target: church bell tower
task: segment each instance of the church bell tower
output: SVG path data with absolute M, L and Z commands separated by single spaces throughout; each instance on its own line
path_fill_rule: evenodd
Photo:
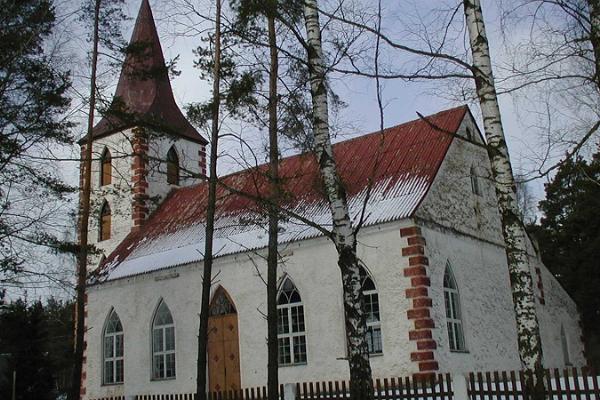
M 190 123 L 182 113 L 175 101 L 151 9 L 148 0 L 142 0 L 130 42 L 129 50 L 123 64 L 114 97 L 108 111 L 93 129 L 92 138 L 93 151 L 89 235 L 90 242 L 107 255 L 114 250 L 130 232 L 141 229 L 148 216 L 162 201 L 171 190 L 199 182 L 198 175 L 204 174 L 206 165 L 205 148 L 207 142 Z M 102 256 L 90 261 L 89 270 L 95 270 Z M 84 138 L 80 143 L 82 155 L 86 144 Z

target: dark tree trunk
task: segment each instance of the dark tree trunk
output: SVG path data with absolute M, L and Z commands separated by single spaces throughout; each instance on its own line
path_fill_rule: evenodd
M 95 0 L 94 12 L 93 45 L 92 51 L 90 93 L 86 139 L 82 164 L 82 187 L 80 196 L 79 231 L 79 251 L 77 259 L 77 276 L 75 318 L 75 340 L 73 373 L 71 380 L 71 389 L 68 396 L 69 400 L 76 400 L 80 398 L 81 392 L 81 380 L 82 376 L 85 328 L 85 305 L 87 270 L 88 246 L 88 236 L 90 209 L 91 181 L 92 146 L 93 142 L 92 133 L 93 128 L 96 97 L 96 83 L 99 36 L 99 16 L 101 0 Z
M 267 338 L 268 354 L 268 376 L 267 383 L 269 400 L 278 400 L 278 361 L 277 318 L 277 284 L 278 250 L 278 233 L 279 215 L 277 205 L 279 201 L 279 163 L 277 114 L 278 98 L 277 82 L 278 76 L 278 57 L 275 27 L 275 20 L 271 11 L 267 17 L 270 54 L 269 97 L 268 107 L 269 111 L 269 175 L 271 186 L 272 204 L 269 208 L 269 231 L 267 265 L 267 316 L 268 334 Z
M 198 337 L 197 377 L 196 400 L 206 400 L 207 389 L 206 374 L 207 350 L 208 323 L 210 294 L 212 279 L 213 247 L 214 225 L 216 202 L 217 176 L 217 158 L 219 131 L 220 85 L 221 38 L 221 0 L 216 0 L 215 34 L 214 38 L 215 44 L 213 75 L 213 100 L 211 140 L 208 186 L 208 201 L 206 215 L 205 246 L 203 269 L 202 296 Z

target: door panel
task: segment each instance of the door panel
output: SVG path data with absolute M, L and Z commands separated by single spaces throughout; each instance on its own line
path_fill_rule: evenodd
M 209 316 L 208 353 L 209 391 L 235 390 L 240 389 L 241 384 L 239 350 L 239 340 L 237 314 L 226 314 L 226 315 Z
M 209 391 L 222 391 L 225 387 L 225 360 L 223 342 L 223 319 L 220 317 L 209 317 L 208 330 L 208 342 L 207 351 L 209 378 Z
M 225 384 L 227 390 L 236 390 L 240 389 L 240 373 L 238 329 L 237 324 L 237 314 L 230 314 L 223 317 L 223 343 L 225 359 Z

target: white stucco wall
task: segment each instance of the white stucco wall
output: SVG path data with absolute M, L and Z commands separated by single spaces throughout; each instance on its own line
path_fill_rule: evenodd
M 437 326 L 434 334 L 438 343 L 437 357 L 442 371 L 465 372 L 474 367 L 478 369 L 515 369 L 519 367 L 515 320 L 506 259 L 501 232 L 501 224 L 494 190 L 491 180 L 489 163 L 484 147 L 459 139 L 452 144 L 429 193 L 417 212 L 418 222 L 424 226 L 423 233 L 427 241 L 426 253 L 430 258 L 431 291 L 434 308 L 433 313 Z M 578 366 L 585 365 L 578 312 L 573 301 L 537 257 L 533 245 L 528 243 L 531 256 L 531 268 L 535 291 L 538 299 L 537 306 L 546 367 L 564 367 L 560 335 L 561 323 L 565 328 L 569 342 L 571 363 Z M 450 352 L 448 346 L 448 336 L 445 324 L 445 314 L 443 292 L 443 274 L 447 260 L 451 264 L 460 292 L 467 353 Z M 476 166 L 482 195 L 473 195 L 471 187 L 470 166 Z M 536 266 L 540 268 L 543 278 L 545 298 L 545 304 L 539 303 L 540 292 L 537 286 Z M 465 138 L 467 126 L 473 132 L 478 132 L 472 118 L 466 118 L 459 130 L 459 135 Z M 482 144 L 481 139 L 476 135 L 478 144 Z
M 93 397 L 122 394 L 192 392 L 195 386 L 196 337 L 201 294 L 201 264 L 193 264 L 103 284 L 90 288 L 88 296 L 87 369 L 86 387 L 88 396 Z M 345 341 L 341 282 L 334 248 L 326 238 L 317 238 L 289 245 L 281 251 L 287 256 L 279 272 L 289 275 L 299 290 L 304 304 L 307 342 L 307 365 L 280 367 L 281 383 L 329 379 L 347 379 L 348 373 L 345 357 Z M 405 318 L 409 304 L 403 293 L 410 281 L 402 275 L 406 262 L 401 255 L 402 241 L 398 230 L 411 221 L 366 228 L 360 238 L 359 255 L 370 271 L 379 293 L 384 355 L 371 357 L 374 376 L 387 377 L 391 375 L 404 376 L 416 371 L 416 365 L 410 361 L 410 352 L 415 350 L 415 344 L 408 341 L 408 330 L 412 323 Z M 257 272 L 265 274 L 265 263 L 258 255 L 242 254 L 216 259 L 214 273 L 217 277 L 214 288 L 222 284 L 234 302 L 238 312 L 240 339 L 241 378 L 243 387 L 263 385 L 266 381 L 266 322 L 261 314 L 266 311 L 266 289 Z M 150 323 L 159 299 L 163 297 L 172 312 L 176 327 L 177 347 L 177 378 L 173 380 L 151 381 L 150 346 Z M 124 327 L 125 341 L 125 381 L 123 385 L 101 386 L 101 339 L 103 326 L 111 307 L 115 307 Z M 176 275 L 171 279 L 160 279 Z

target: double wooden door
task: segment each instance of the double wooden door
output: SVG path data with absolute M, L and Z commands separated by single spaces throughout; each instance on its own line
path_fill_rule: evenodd
M 232 302 L 223 289 L 219 289 L 215 295 L 211 304 L 208 329 L 208 364 L 209 386 L 209 391 L 239 390 L 241 385 L 239 351 L 239 339 L 237 314 Z

